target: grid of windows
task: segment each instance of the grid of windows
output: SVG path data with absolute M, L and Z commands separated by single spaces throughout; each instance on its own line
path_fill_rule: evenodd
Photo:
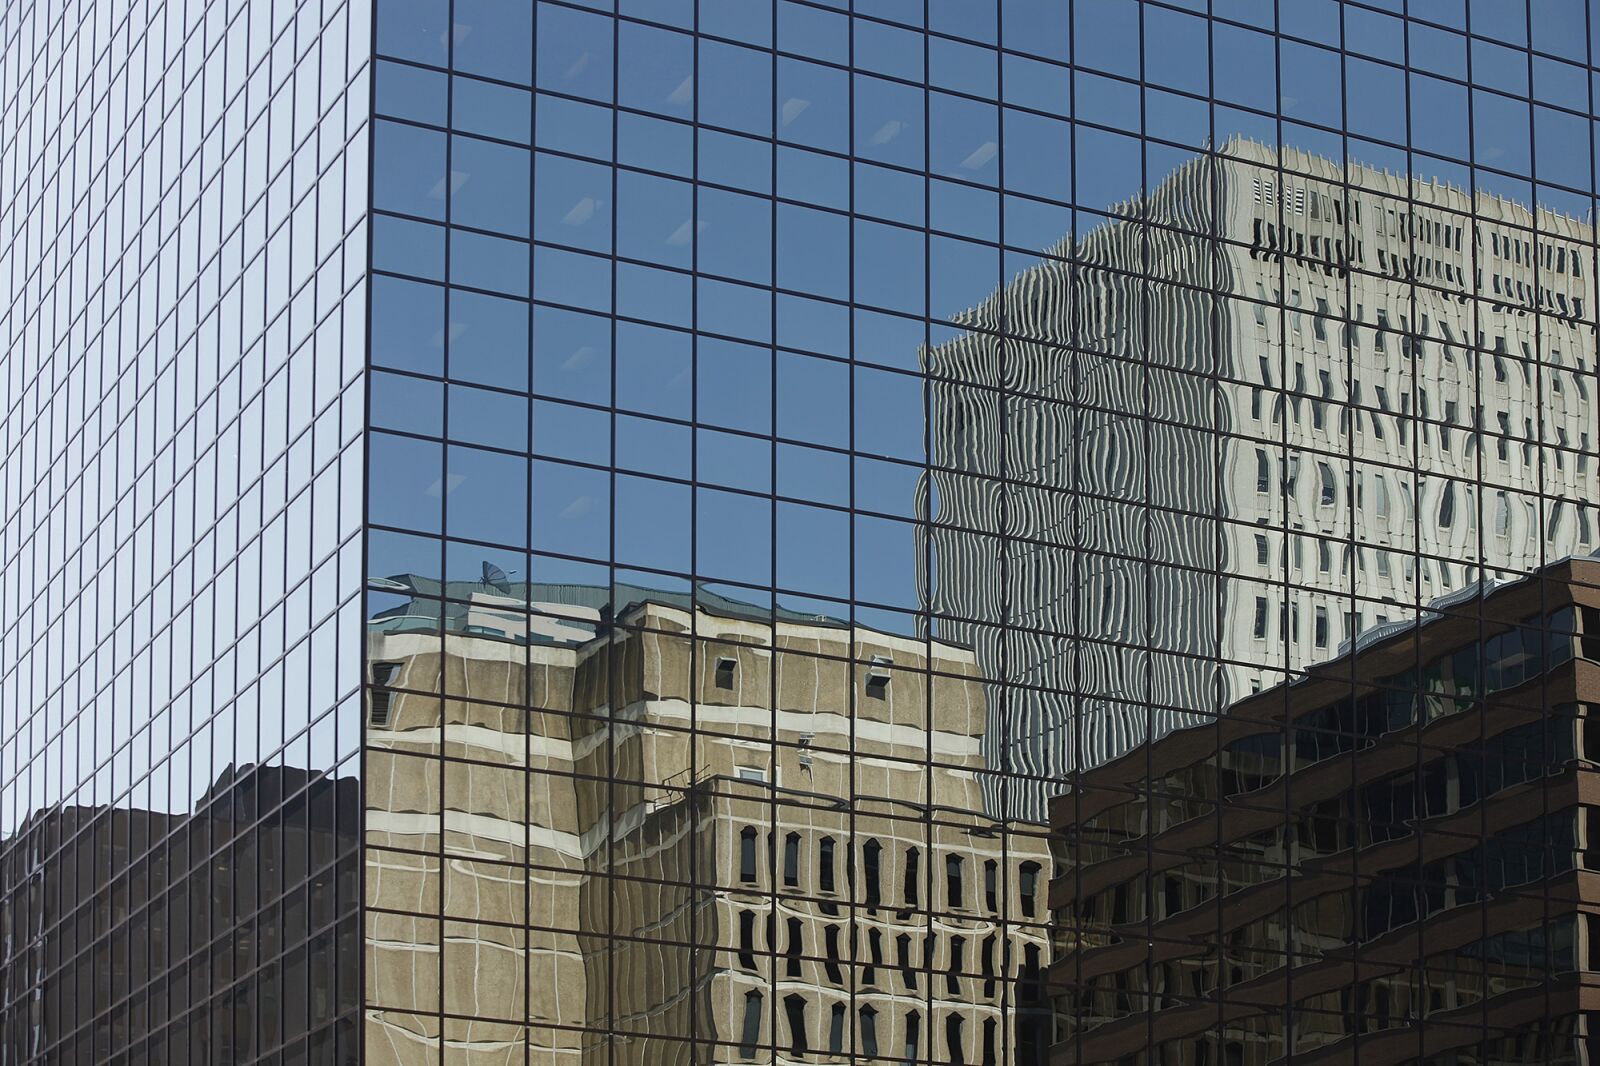
M 1408 802 L 1471 844 L 1510 814 L 1454 784 L 1451 802 L 1419 808 L 1386 762 L 1454 737 L 1487 749 L 1512 725 L 1583 717 L 1564 695 L 1588 631 L 1525 590 L 1582 588 L 1599 541 L 1590 21 L 1584 3 L 1104 2 L 377 0 L 368 566 L 367 1053 L 395 1063 L 478 1055 L 522 1063 L 891 1060 L 950 1063 L 1117 1062 L 1145 1051 L 1175 1061 L 1256 1063 L 1333 1046 L 1574 1060 L 1588 1017 L 1553 1005 L 1520 1015 L 1499 996 L 1543 982 L 1554 1005 L 1571 964 L 1435 994 L 1427 958 L 1584 957 L 1587 920 L 1553 887 L 1545 926 L 1493 916 L 1495 900 L 1536 899 L 1521 873 L 1481 877 L 1435 906 L 1402 905 L 1392 883 L 1468 878 L 1469 859 L 1427 856 L 1369 891 L 1277 905 L 1300 857 L 1351 856 L 1358 819 Z M 1238 873 L 1219 856 L 1247 846 L 1233 829 L 1187 830 L 1195 861 L 1163 880 L 1168 829 L 1278 780 L 1252 838 L 1269 873 Z M 1408 975 L 1374 984 L 1295 968 L 1337 941 Z M 1544 812 L 1572 811 L 1573 754 L 1515 779 Z M 1369 731 L 1416 732 L 1358 761 Z M 1235 777 L 1224 791 L 1174 753 Z M 1587 593 L 1550 595 L 1578 619 Z
M 1265 1063 L 1289 1056 L 1578 1063 L 1593 1055 L 1583 973 L 1595 969 L 1590 800 L 1600 612 L 1594 117 L 1600 16 L 1579 0 L 81 0 L 0 14 L 6 300 L 0 315 L 0 1061 L 592 1062 Z
M 340 2 L 85 2 L 9 4 L 0 16 L 0 186 L 4 302 L 0 309 L 0 485 L 0 603 L 0 1062 L 356 1062 L 359 989 L 359 685 L 370 6 Z

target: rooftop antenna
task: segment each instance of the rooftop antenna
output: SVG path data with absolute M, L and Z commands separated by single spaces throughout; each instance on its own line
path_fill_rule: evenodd
M 482 584 L 497 591 L 508 594 L 510 590 L 510 578 L 508 572 L 497 565 L 487 560 L 483 560 L 481 564 L 481 580 Z

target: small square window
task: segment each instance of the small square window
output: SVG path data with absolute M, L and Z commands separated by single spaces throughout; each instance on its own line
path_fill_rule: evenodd
M 733 690 L 737 668 L 737 658 L 730 656 L 720 656 L 716 661 L 714 671 L 714 683 L 717 688 L 727 690 Z
M 886 699 L 891 677 L 890 671 L 886 668 L 893 662 L 889 657 L 880 655 L 873 657 L 871 666 L 868 671 L 865 685 L 867 694 L 870 698 L 879 699 Z
M 372 687 L 370 699 L 369 724 L 375 728 L 387 728 L 391 720 L 394 695 L 388 688 L 400 674 L 404 664 L 398 662 L 374 662 L 372 666 Z

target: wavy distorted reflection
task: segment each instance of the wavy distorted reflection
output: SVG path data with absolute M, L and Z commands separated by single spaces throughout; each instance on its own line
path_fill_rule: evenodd
M 929 985 L 973 1046 L 1039 1052 L 1048 1033 L 1042 986 L 1049 852 L 1043 833 L 1012 832 L 983 815 L 976 784 L 986 715 L 970 649 L 780 612 L 776 618 L 702 588 L 695 600 L 654 589 L 618 589 L 615 613 L 606 589 L 515 584 L 492 577 L 442 585 L 405 574 L 377 583 L 396 598 L 368 627 L 375 688 L 369 715 L 367 842 L 369 949 L 370 1038 L 400 1062 L 442 1034 L 417 1029 L 413 1021 L 435 1011 L 507 1021 L 442 1035 L 445 1045 L 480 1054 L 538 1031 L 551 1062 L 620 1053 L 637 1062 L 677 1061 L 702 1042 L 720 1061 L 757 1042 L 816 1048 L 822 1025 L 842 1041 L 842 1010 L 884 1042 L 902 1043 Z M 767 1030 L 773 988 L 785 996 L 777 1034 Z M 429 900 L 440 900 L 442 922 L 415 914 Z
M 936 631 L 975 646 L 981 672 L 995 685 L 986 744 L 989 807 L 1036 820 L 1061 781 L 1329 660 L 1366 634 L 1410 622 L 1434 603 L 1596 548 L 1600 471 L 1586 458 L 1594 427 L 1594 333 L 1579 320 L 1594 295 L 1578 251 L 1593 239 L 1588 224 L 1461 190 L 1238 140 L 1184 164 L 1106 223 L 1068 240 L 956 321 L 966 333 L 928 351 L 932 517 L 924 584 Z
M 638 474 L 532 464 L 532 554 L 508 552 L 449 545 L 450 578 L 439 580 L 437 540 L 376 532 L 368 638 L 368 1042 L 390 1062 L 420 1061 L 434 1046 L 490 1062 L 526 1045 L 540 1062 L 793 1061 L 938 1049 L 952 1061 L 1113 1062 L 1155 1042 L 1174 1061 L 1254 1063 L 1362 1042 L 1382 1059 L 1423 1014 L 1441 1048 L 1457 1048 L 1454 1010 L 1496 1018 L 1484 1062 L 1519 1053 L 1531 989 L 1565 997 L 1588 944 L 1586 914 L 1533 914 L 1532 879 L 1580 884 L 1589 818 L 1581 801 L 1588 636 L 1600 628 L 1588 595 L 1600 484 L 1591 463 L 1593 345 L 1587 224 L 1496 198 L 1239 139 L 1182 163 L 1149 190 L 1034 256 L 1007 260 L 1011 279 L 936 326 L 933 343 L 878 320 L 871 367 L 839 367 L 716 340 L 700 348 L 648 334 L 725 430 L 682 432 L 616 414 L 615 457 L 602 444 L 603 419 L 531 406 L 536 451 Z M 395 523 L 515 544 L 524 490 L 509 463 L 475 469 L 436 449 L 427 458 L 427 520 Z M 849 442 L 860 453 L 839 466 L 787 467 L 786 431 Z M 769 513 L 746 495 L 678 486 L 698 476 L 781 498 Z M 857 514 L 832 523 L 827 480 L 843 471 Z M 825 414 L 827 391 L 845 386 L 858 402 L 847 421 Z M 569 583 L 512 578 L 567 567 Z M 1567 1047 L 1576 1030 L 1527 1037 Z M 473 440 L 497 432 L 469 416 Z
M 1056 955 L 1050 982 L 1062 1026 L 1059 1062 L 1106 1062 L 1147 1046 L 1177 1061 L 1270 1062 L 1291 1054 L 1347 1055 L 1359 1045 L 1363 1061 L 1414 1062 L 1420 1037 L 1431 1053 L 1482 1062 L 1583 1061 L 1587 980 L 1600 930 L 1588 900 L 1595 881 L 1594 797 L 1600 741 L 1594 722 L 1600 696 L 1600 561 L 1576 558 L 1486 592 L 1481 600 L 1360 641 L 1357 649 L 1286 686 L 1245 698 L 1207 728 L 1182 730 L 1086 772 L 1054 811 L 1064 851 L 1051 894 Z

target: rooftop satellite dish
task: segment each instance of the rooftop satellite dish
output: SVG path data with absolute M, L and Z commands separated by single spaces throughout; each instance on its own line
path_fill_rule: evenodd
M 509 592 L 509 576 L 503 569 L 489 561 L 484 560 L 481 565 L 481 579 L 483 584 L 502 592 Z

